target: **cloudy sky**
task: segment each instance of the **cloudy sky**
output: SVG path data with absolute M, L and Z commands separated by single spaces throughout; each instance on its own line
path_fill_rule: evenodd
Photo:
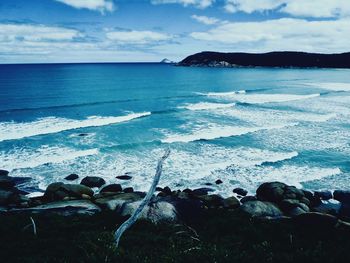
M 0 63 L 81 62 L 116 62 L 159 61 L 164 58 L 178 61 L 190 54 L 206 50 L 221 51 L 263 52 L 278 50 L 288 50 L 329 53 L 350 52 L 350 0 L 0 0 Z

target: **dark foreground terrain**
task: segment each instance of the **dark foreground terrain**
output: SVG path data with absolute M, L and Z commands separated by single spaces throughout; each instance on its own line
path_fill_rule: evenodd
M 144 221 L 140 221 L 125 233 L 121 240 L 120 247 L 116 249 L 113 242 L 113 232 L 122 220 L 111 213 L 103 213 L 92 216 L 72 216 L 72 217 L 33 215 L 37 230 L 37 235 L 33 235 L 33 228 L 29 217 L 21 215 L 4 215 L 0 217 L 0 252 L 1 262 L 129 262 L 350 262 L 350 233 L 348 229 L 332 228 L 323 225 L 301 226 L 289 220 L 269 221 L 251 218 L 237 210 L 209 210 L 203 213 L 199 221 L 187 225 L 162 223 L 157 225 Z

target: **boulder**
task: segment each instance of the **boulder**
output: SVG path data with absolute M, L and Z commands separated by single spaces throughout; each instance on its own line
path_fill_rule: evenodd
M 350 191 L 347 191 L 337 190 L 335 191 L 334 191 L 333 195 L 335 200 L 337 200 L 342 203 L 350 204 Z
M 77 179 L 80 177 L 76 174 L 71 174 L 67 176 L 63 179 L 70 181 L 72 181 Z
M 209 192 L 213 192 L 215 190 L 211 188 L 199 188 L 192 191 L 193 196 L 194 195 L 199 196 L 207 195 Z
M 134 193 L 122 193 L 116 195 L 105 197 L 99 198 L 95 200 L 95 203 L 103 209 L 111 211 L 119 211 L 120 209 L 124 204 L 141 200 L 143 197 L 140 196 L 140 194 Z
M 122 191 L 125 193 L 133 193 L 134 191 L 133 187 L 127 187 Z
M 224 205 L 224 198 L 219 195 L 215 195 L 215 194 L 213 195 L 206 195 L 198 196 L 197 198 L 202 201 L 205 206 L 209 208 L 214 208 L 223 207 Z
M 307 213 L 304 213 L 294 217 L 294 222 L 298 225 L 311 228 L 328 228 L 333 227 L 337 224 L 338 220 L 336 217 L 328 214 L 319 213 L 315 212 L 311 212 Z
M 218 185 L 223 183 L 223 181 L 219 179 L 214 182 Z
M 139 218 L 143 219 L 148 220 L 154 223 L 165 222 L 170 222 L 177 221 L 177 213 L 176 209 L 174 205 L 168 202 L 162 201 L 151 203 L 145 207 L 142 211 Z M 139 206 L 141 202 L 142 201 L 135 201 L 137 202 L 125 203 L 121 209 L 121 215 L 124 216 L 131 216 Z
M 248 193 L 249 192 L 241 188 L 235 188 L 234 190 L 233 188 L 233 193 L 235 193 L 241 196 L 246 196 Z
M 341 203 L 328 202 L 324 202 L 319 205 L 315 207 L 312 208 L 313 213 L 314 212 L 325 213 L 325 214 L 338 215 L 341 208 Z
M 86 186 L 78 184 L 71 184 L 55 183 L 51 183 L 47 188 L 44 194 L 44 196 L 46 199 L 54 201 L 61 200 L 68 197 L 78 198 L 82 198 L 82 195 L 87 195 L 92 197 L 94 193 L 93 190 Z
M 28 213 L 33 214 L 31 213 L 38 214 L 56 214 L 64 216 L 70 216 L 78 214 L 85 215 L 92 215 L 101 211 L 101 210 L 98 206 L 87 200 L 75 200 L 71 201 L 63 201 L 53 202 L 46 204 L 37 206 L 32 208 L 22 209 L 15 209 L 11 210 L 11 213 Z
M 94 176 L 88 176 L 84 178 L 83 179 L 80 184 L 87 186 L 91 188 L 95 187 L 99 187 L 98 188 L 107 183 L 105 181 L 103 178 Z
M 283 198 L 284 190 L 287 186 L 286 184 L 278 182 L 270 182 L 268 183 L 264 183 L 259 186 L 256 192 L 258 200 L 265 201 L 276 202 L 280 202 Z
M 109 192 L 114 192 L 112 193 L 118 192 L 122 192 L 122 186 L 119 184 L 109 184 L 111 185 L 104 186 L 100 191 L 100 193 Z
M 321 199 L 322 200 L 326 201 L 332 199 L 333 195 L 332 197 L 332 192 L 330 191 L 315 191 L 314 194 L 314 196 Z
M 130 176 L 126 174 L 125 175 L 117 176 L 116 177 L 117 179 L 124 180 L 128 180 L 132 179 L 132 176 Z
M 250 201 L 257 201 L 257 198 L 254 196 L 246 196 L 241 199 L 240 200 L 241 204 L 242 203 Z
M 223 204 L 224 202 L 224 207 L 228 209 L 235 209 L 239 207 L 240 206 L 240 202 L 239 201 L 236 197 L 232 196 L 233 197 L 229 197 L 225 199 L 224 198 Z
M 172 192 L 171 189 L 167 186 L 162 189 L 162 193 L 164 193 L 166 195 L 171 195 Z
M 274 204 L 270 202 L 256 201 L 248 201 L 243 203 L 240 207 L 241 210 L 255 217 L 278 217 L 283 216 L 283 214 L 281 210 Z
M 5 175 L 1 175 L 0 178 L 0 189 L 9 189 L 14 187 L 15 185 L 14 179 L 13 178 L 9 176 L 4 174 Z
M 0 176 L 7 176 L 9 173 L 9 171 L 0 169 Z

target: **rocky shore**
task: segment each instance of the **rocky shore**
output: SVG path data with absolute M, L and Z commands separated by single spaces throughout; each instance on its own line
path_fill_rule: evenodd
M 63 182 L 56 182 L 49 185 L 42 196 L 32 197 L 18 188 L 31 178 L 14 178 L 6 171 L 0 170 L 0 260 L 6 262 L 158 262 L 326 262 L 348 262 L 350 245 L 350 191 L 334 191 L 310 192 L 279 182 L 270 182 L 260 185 L 254 194 L 249 194 L 246 190 L 239 188 L 232 189 L 232 194 L 228 199 L 214 193 L 213 184 L 226 184 L 219 179 L 215 182 L 209 182 L 206 188 L 173 190 L 168 187 L 159 187 L 151 202 L 143 211 L 139 220 L 123 235 L 119 248 L 115 247 L 114 232 L 136 209 L 146 193 L 135 191 L 130 187 L 124 188 L 117 182 L 130 179 L 131 174 L 120 175 L 113 184 L 107 184 L 101 177 L 81 177 L 75 174 L 68 175 Z
M 292 220 L 301 224 L 323 224 L 336 227 L 350 227 L 350 191 L 333 191 L 311 192 L 278 182 L 268 182 L 260 185 L 257 189 L 255 195 L 248 195 L 246 190 L 240 188 L 232 189 L 232 197 L 224 198 L 218 194 L 213 194 L 214 190 L 210 186 L 203 188 L 193 189 L 173 190 L 168 187 L 157 187 L 157 191 L 150 204 L 143 210 L 141 218 L 155 223 L 164 222 L 185 222 L 199 217 L 204 210 L 239 210 L 252 217 L 271 220 Z M 66 182 L 57 182 L 49 185 L 42 196 L 36 197 L 27 197 L 25 192 L 20 190 L 15 186 L 24 179 L 10 177 L 8 171 L 0 170 L 0 213 L 7 214 L 54 214 L 66 216 L 78 215 L 91 215 L 105 211 L 112 212 L 121 217 L 131 216 L 147 193 L 135 191 L 130 187 L 123 189 L 121 185 L 116 183 L 107 185 L 104 179 L 99 177 L 85 177 L 80 180 L 77 174 L 71 174 L 65 178 Z M 130 175 L 117 176 L 118 180 L 130 180 Z M 81 183 L 77 184 L 70 183 L 70 181 L 79 179 Z M 215 184 L 222 184 L 222 180 L 217 180 Z

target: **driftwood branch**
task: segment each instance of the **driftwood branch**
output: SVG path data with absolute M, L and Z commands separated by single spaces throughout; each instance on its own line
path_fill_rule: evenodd
M 31 217 L 30 216 L 31 223 L 32 221 L 33 231 L 34 235 L 37 235 L 37 231 L 35 222 L 33 218 Z
M 139 206 L 128 220 L 123 223 L 116 231 L 115 234 L 115 238 L 116 246 L 118 247 L 120 239 L 123 233 L 129 228 L 136 222 L 145 206 L 148 205 L 155 191 L 160 179 L 162 171 L 163 164 L 164 162 L 168 157 L 170 153 L 170 150 L 168 149 L 163 156 L 158 162 L 157 168 L 156 171 L 151 187 Z

